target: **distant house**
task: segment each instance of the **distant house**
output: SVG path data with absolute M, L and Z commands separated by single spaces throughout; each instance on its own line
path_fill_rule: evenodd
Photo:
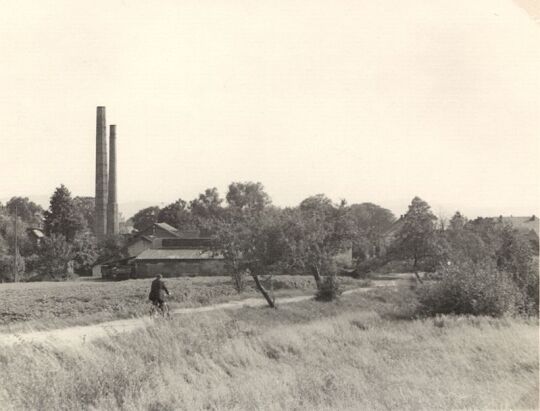
M 27 231 L 29 237 L 35 245 L 39 245 L 41 241 L 45 236 L 43 230 L 40 228 L 28 228 Z

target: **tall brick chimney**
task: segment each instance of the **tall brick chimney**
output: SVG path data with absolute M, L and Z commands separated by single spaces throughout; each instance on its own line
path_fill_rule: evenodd
M 116 168 L 116 125 L 110 125 L 109 142 L 109 170 L 108 193 L 107 218 L 107 235 L 117 235 L 119 232 L 118 207 L 117 200 Z
M 105 107 L 99 106 L 97 109 L 96 134 L 96 159 L 95 204 L 95 234 L 100 239 L 105 236 L 107 228 L 106 221 L 107 217 L 108 189 L 107 147 L 106 134 L 106 120 Z

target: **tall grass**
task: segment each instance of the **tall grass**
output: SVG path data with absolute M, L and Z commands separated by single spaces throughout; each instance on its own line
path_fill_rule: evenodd
M 282 307 L 278 310 L 254 308 L 231 312 L 215 312 L 204 315 L 156 322 L 155 326 L 126 335 L 112 336 L 108 339 L 61 351 L 49 346 L 18 346 L 0 352 L 0 408 L 7 410 L 34 409 L 116 409 L 137 410 L 258 409 L 401 409 L 538 409 L 538 324 L 536 320 L 478 317 L 439 317 L 435 319 L 397 320 L 393 313 L 399 312 L 400 294 L 394 291 L 378 290 L 367 295 L 346 296 L 338 303 L 321 304 L 313 301 Z

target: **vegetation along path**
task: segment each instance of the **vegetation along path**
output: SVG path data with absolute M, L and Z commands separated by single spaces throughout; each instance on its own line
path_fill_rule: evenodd
M 88 341 L 130 331 L 148 326 L 153 323 L 153 318 L 145 317 L 122 320 L 118 320 L 83 326 L 76 326 L 53 330 L 0 334 L 0 345 L 13 345 L 21 343 L 31 343 L 74 346 L 82 344 Z M 243 300 L 192 308 L 182 308 L 171 310 L 171 315 L 195 314 L 203 312 L 226 309 L 238 309 L 246 307 L 257 307 L 267 305 L 266 301 L 261 298 L 249 298 Z M 371 287 L 357 288 L 342 292 L 344 295 L 361 292 L 366 292 L 379 287 L 385 287 L 396 286 L 399 281 L 407 280 L 411 275 L 393 275 L 393 279 L 383 280 L 374 280 Z M 312 299 L 313 295 L 298 296 L 279 299 L 278 304 L 288 304 Z

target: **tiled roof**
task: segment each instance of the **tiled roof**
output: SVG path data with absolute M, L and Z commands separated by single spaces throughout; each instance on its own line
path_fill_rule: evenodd
M 147 249 L 137 256 L 135 260 L 189 260 L 212 259 L 223 259 L 223 255 L 216 255 L 211 251 L 199 249 Z

